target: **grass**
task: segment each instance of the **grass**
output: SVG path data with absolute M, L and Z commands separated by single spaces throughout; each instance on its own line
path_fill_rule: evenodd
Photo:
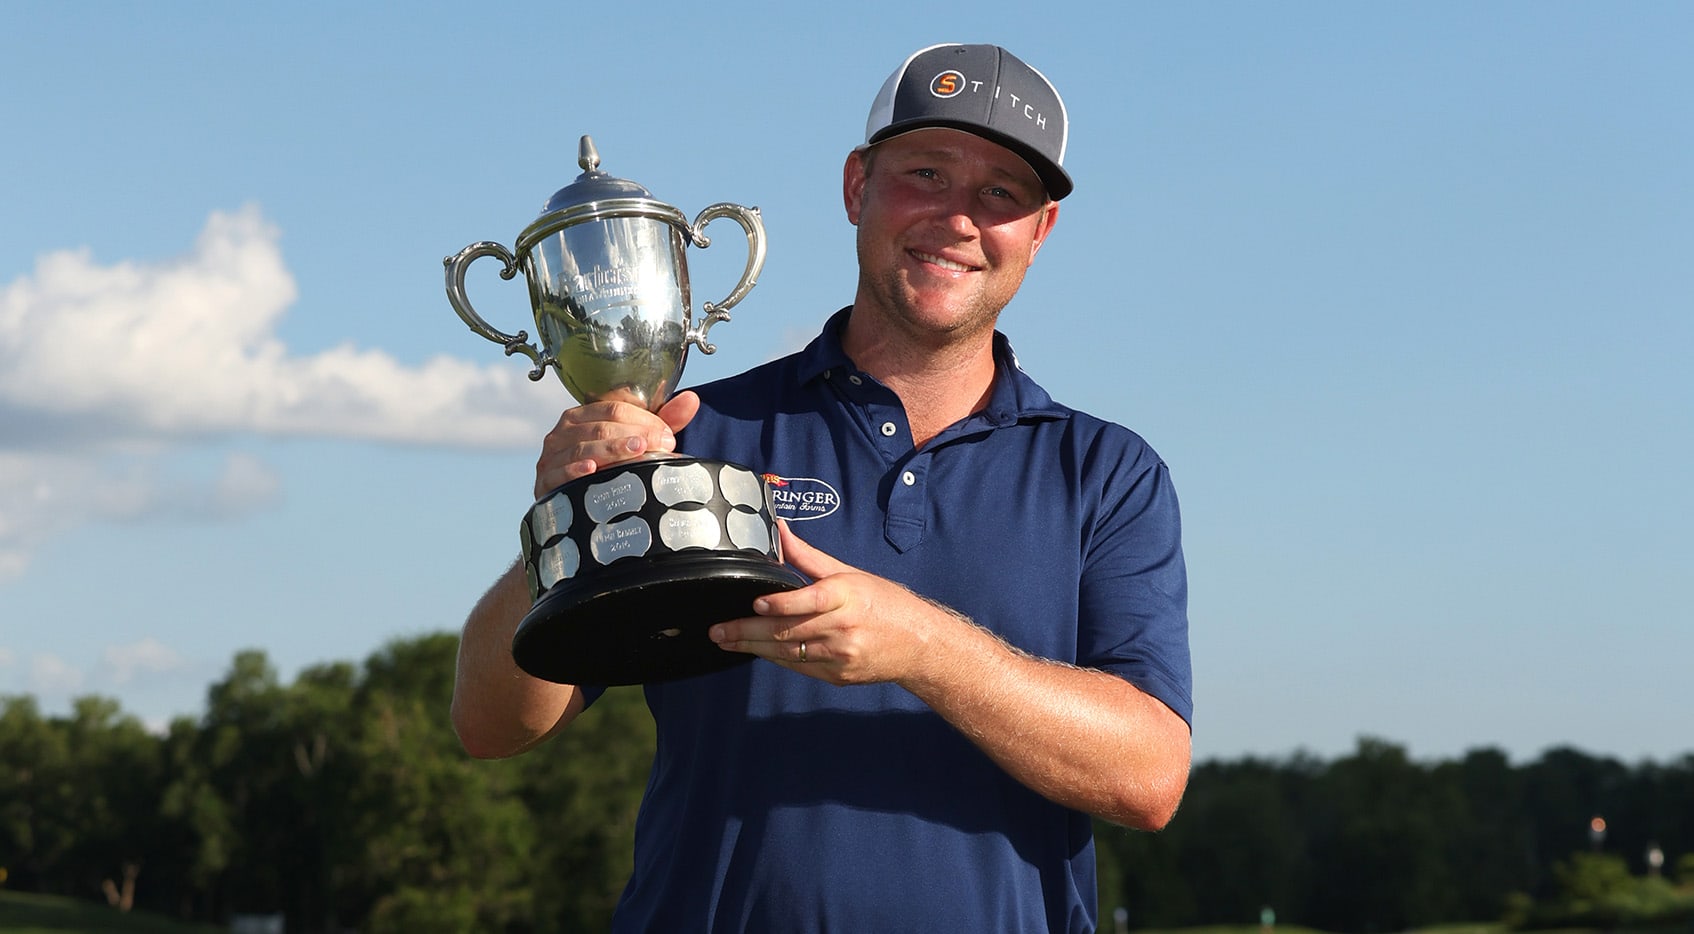
M 209 934 L 226 931 L 222 927 L 200 924 L 187 924 L 145 912 L 122 913 L 99 903 L 63 897 L 0 891 L 0 934 Z
M 1614 934 L 1619 931 L 1635 934 L 1694 934 L 1694 928 L 1683 922 L 1673 922 L 1668 924 L 1623 928 L 1605 932 L 1592 928 L 1567 928 L 1535 930 L 1529 934 Z M 1473 922 L 1444 924 L 1408 930 L 1401 934 L 1515 934 L 1514 930 L 1499 922 Z M 1154 930 L 1138 930 L 1133 934 L 1264 934 L 1259 925 L 1237 925 L 1233 926 L 1212 926 Z M 1272 934 L 1330 934 L 1323 931 L 1292 925 L 1279 924 L 1272 928 Z M 1111 930 L 1111 921 L 1107 917 L 1100 926 L 1100 931 L 1105 934 Z
M 185 923 L 145 912 L 122 913 L 98 903 L 62 897 L 11 892 L 0 889 L 0 934 L 223 934 L 227 928 L 213 925 Z M 1479 923 L 1435 926 L 1407 934 L 1507 934 L 1507 929 L 1498 924 Z M 1167 931 L 1140 931 L 1136 934 L 1265 934 L 1258 925 L 1183 928 Z M 1293 925 L 1279 925 L 1272 929 L 1275 934 L 1326 934 L 1318 931 Z M 1583 929 L 1539 934 L 1596 934 Z M 1112 930 L 1109 917 L 1100 928 L 1104 932 Z

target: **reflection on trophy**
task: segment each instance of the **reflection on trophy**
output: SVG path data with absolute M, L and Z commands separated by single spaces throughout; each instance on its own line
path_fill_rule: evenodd
M 756 596 L 802 586 L 806 581 L 782 563 L 767 485 L 760 474 L 738 464 L 678 455 L 656 455 L 601 470 L 547 492 L 525 515 L 519 529 L 533 606 L 518 628 L 511 648 L 517 665 L 536 677 L 561 683 L 611 685 L 660 681 L 720 670 L 753 657 L 721 650 L 705 635 L 712 624 L 748 614 Z M 592 139 L 583 136 L 579 162 L 584 174 L 549 198 L 539 217 L 519 234 L 514 252 L 495 242 L 480 241 L 445 259 L 448 301 L 474 332 L 532 360 L 531 380 L 553 367 L 573 397 L 584 403 L 614 398 L 657 410 L 677 387 L 690 343 L 713 354 L 707 333 L 754 285 L 765 255 L 763 226 L 756 210 L 726 203 L 709 206 L 690 224 L 679 209 L 655 200 L 645 188 L 601 171 Z M 720 216 L 732 219 L 747 233 L 749 261 L 728 297 L 705 305 L 698 328 L 693 321 L 684 247 L 711 245 L 702 228 Z M 540 349 L 522 331 L 510 336 L 490 326 L 473 308 L 465 291 L 466 267 L 483 255 L 501 259 L 507 280 L 522 271 L 527 281 Z

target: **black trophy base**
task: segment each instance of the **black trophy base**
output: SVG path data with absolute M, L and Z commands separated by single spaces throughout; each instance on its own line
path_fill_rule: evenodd
M 666 681 L 723 670 L 752 660 L 755 656 L 722 650 L 708 637 L 709 628 L 719 622 L 751 615 L 755 597 L 800 588 L 807 583 L 798 573 L 763 556 L 713 553 L 667 555 L 663 561 L 629 561 L 627 570 L 612 564 L 589 578 L 563 581 L 544 593 L 521 622 L 512 642 L 512 655 L 519 667 L 534 677 L 557 683 L 612 686 Z

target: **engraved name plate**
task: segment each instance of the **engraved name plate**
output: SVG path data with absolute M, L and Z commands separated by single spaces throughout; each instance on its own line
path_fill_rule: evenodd
M 754 472 L 725 464 L 720 472 L 719 481 L 725 499 L 733 505 L 756 509 L 763 505 L 765 497 L 763 481 Z
M 590 485 L 584 497 L 583 509 L 595 523 L 605 523 L 618 516 L 639 510 L 647 502 L 647 491 L 639 476 L 629 472 L 604 482 Z
M 573 520 L 574 512 L 569 497 L 563 493 L 559 493 L 533 506 L 529 516 L 529 531 L 535 544 L 543 544 L 568 529 Z
M 597 526 L 590 535 L 590 551 L 595 560 L 604 566 L 621 558 L 643 556 L 651 548 L 653 537 L 651 528 L 639 517 L 631 517 L 622 521 Z
M 712 500 L 713 488 L 710 471 L 703 464 L 694 463 L 683 466 L 662 466 L 653 471 L 651 482 L 654 498 L 668 507 L 684 503 L 695 504 L 704 504 Z
M 665 513 L 659 521 L 659 533 L 661 541 L 674 552 L 689 548 L 717 548 L 722 538 L 722 533 L 717 517 L 707 509 L 671 510 Z
M 569 538 L 563 538 L 553 545 L 543 549 L 537 559 L 536 574 L 542 590 L 550 589 L 561 581 L 573 577 L 578 571 L 580 564 L 580 552 L 575 542 Z
M 764 520 L 756 514 L 733 510 L 726 517 L 726 527 L 730 541 L 738 548 L 765 552 L 769 552 L 773 545 L 770 533 Z

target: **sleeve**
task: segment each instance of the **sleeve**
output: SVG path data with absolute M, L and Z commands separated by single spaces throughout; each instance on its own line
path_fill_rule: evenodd
M 1098 443 L 1085 462 L 1084 477 L 1099 476 L 1094 520 L 1085 533 L 1078 627 L 1078 658 L 1082 664 L 1119 675 L 1168 706 L 1192 726 L 1192 675 L 1188 633 L 1186 568 L 1182 549 L 1180 511 L 1167 466 L 1145 443 L 1125 430 L 1131 440 L 1127 447 Z

